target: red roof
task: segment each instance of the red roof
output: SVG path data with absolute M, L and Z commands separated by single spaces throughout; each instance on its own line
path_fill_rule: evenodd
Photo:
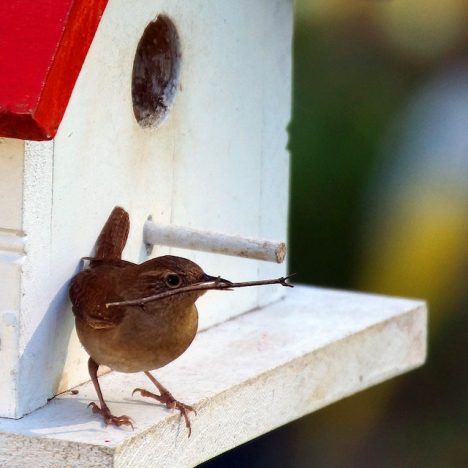
M 33 140 L 46 140 L 54 137 L 63 116 L 77 78 L 105 8 L 108 0 L 0 0 L 0 137 L 9 137 Z

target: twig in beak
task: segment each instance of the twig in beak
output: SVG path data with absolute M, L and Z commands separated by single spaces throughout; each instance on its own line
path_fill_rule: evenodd
M 196 291 L 219 290 L 226 290 L 231 291 L 235 288 L 266 285 L 275 284 L 279 284 L 286 287 L 292 287 L 294 286 L 286 281 L 296 274 L 295 273 L 284 277 L 273 279 L 235 283 L 227 282 L 219 277 L 215 281 L 205 282 L 170 290 L 150 296 L 144 298 L 124 301 L 106 303 L 106 308 L 120 306 L 144 306 L 144 304 L 176 295 Z

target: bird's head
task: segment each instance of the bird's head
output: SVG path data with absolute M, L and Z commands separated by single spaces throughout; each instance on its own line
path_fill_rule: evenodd
M 168 255 L 155 258 L 147 261 L 138 266 L 140 271 L 139 276 L 140 281 L 147 286 L 145 293 L 155 294 L 161 292 L 173 290 L 189 286 L 193 286 L 216 282 L 231 284 L 231 282 L 222 278 L 211 276 L 205 273 L 200 266 L 192 261 L 182 257 Z M 180 296 L 185 296 L 189 295 L 194 301 L 206 292 L 206 290 L 199 290 L 181 295 L 173 296 L 173 298 L 182 299 Z

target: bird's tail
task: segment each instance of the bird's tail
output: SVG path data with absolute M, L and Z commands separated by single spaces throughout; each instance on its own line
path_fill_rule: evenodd
M 128 213 L 122 208 L 118 206 L 114 208 L 104 226 L 96 242 L 94 259 L 100 259 L 113 260 L 120 259 L 128 237 L 130 224 Z

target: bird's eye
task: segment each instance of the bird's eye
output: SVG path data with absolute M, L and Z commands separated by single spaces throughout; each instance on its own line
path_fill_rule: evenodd
M 166 285 L 171 288 L 174 288 L 179 286 L 181 282 L 181 280 L 179 276 L 175 274 L 170 274 L 166 276 L 165 281 Z

